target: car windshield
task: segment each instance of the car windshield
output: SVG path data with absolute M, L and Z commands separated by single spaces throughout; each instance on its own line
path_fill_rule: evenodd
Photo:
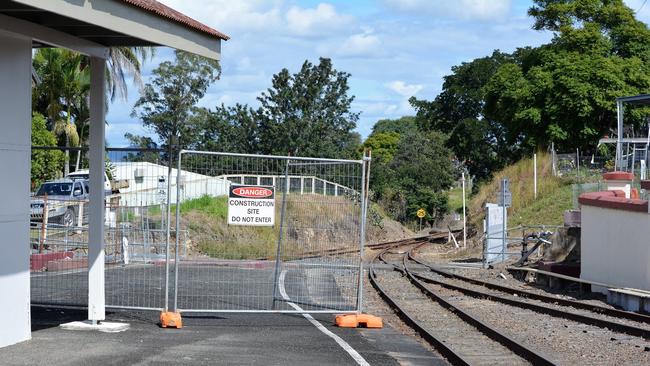
M 41 186 L 38 191 L 36 195 L 38 196 L 42 196 L 46 194 L 49 195 L 58 195 L 69 196 L 72 189 L 72 183 L 46 183 Z

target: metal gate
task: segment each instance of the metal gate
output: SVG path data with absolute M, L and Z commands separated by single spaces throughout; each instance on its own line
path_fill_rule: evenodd
M 243 312 L 340 313 L 361 311 L 362 293 L 363 253 L 369 167 L 369 156 L 359 160 L 347 160 L 255 155 L 183 150 L 179 152 L 175 186 L 172 190 L 171 202 L 179 201 L 175 208 L 175 232 L 189 232 L 186 239 L 176 236 L 172 265 L 173 285 L 169 292 L 171 309 L 183 312 Z M 268 218 L 243 217 L 238 223 L 239 217 L 232 214 L 238 201 L 231 197 L 236 188 L 261 190 L 273 195 L 265 198 Z M 258 212 L 239 207 L 240 212 Z M 187 255 L 180 255 L 182 248 L 187 248 Z

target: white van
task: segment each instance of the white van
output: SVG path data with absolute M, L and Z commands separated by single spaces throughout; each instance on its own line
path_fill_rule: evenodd
M 70 173 L 65 177 L 72 180 L 89 180 L 89 170 L 87 169 L 83 169 Z M 104 188 L 105 194 L 109 195 L 113 192 L 112 191 L 111 183 L 106 173 L 104 173 Z

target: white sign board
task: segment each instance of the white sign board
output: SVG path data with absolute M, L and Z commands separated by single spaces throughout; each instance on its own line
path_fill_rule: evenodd
M 507 227 L 507 220 L 504 224 L 504 207 L 491 203 L 486 203 L 486 239 L 484 251 L 484 260 L 489 263 L 505 260 L 505 255 L 503 254 L 507 251 L 507 247 L 503 241 L 503 233 L 504 227 Z
M 238 185 L 231 185 L 229 190 L 228 205 L 228 225 L 259 226 L 273 226 L 275 221 L 275 206 L 274 187 Z

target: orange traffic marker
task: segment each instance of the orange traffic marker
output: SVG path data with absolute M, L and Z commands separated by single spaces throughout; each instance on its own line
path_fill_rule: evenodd
M 376 316 L 365 314 L 346 314 L 344 315 L 337 315 L 335 320 L 338 327 L 349 328 L 356 328 L 360 327 L 371 328 L 383 328 L 383 323 L 382 318 Z
M 160 326 L 164 328 L 168 328 L 169 327 L 178 329 L 182 328 L 182 320 L 180 312 L 161 312 L 160 317 Z

